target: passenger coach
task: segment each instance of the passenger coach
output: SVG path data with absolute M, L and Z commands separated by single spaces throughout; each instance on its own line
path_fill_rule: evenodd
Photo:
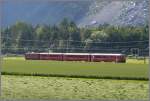
M 63 60 L 66 61 L 90 61 L 90 54 L 86 53 L 64 53 L 63 56 Z
M 103 53 L 99 54 L 100 53 L 96 54 L 91 54 L 91 61 L 96 62 L 103 62 L 101 61 L 106 62 L 126 62 L 126 58 L 124 54 L 101 54 Z
M 63 61 L 63 54 L 61 53 L 40 53 L 40 60 L 52 60 Z
M 25 55 L 25 59 L 28 60 L 49 60 L 64 61 L 81 61 L 96 62 L 120 62 L 125 63 L 126 61 L 126 56 L 123 54 L 112 54 L 104 53 L 106 54 L 102 53 L 26 53 Z

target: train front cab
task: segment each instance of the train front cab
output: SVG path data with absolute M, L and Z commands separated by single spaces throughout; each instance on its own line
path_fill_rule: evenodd
M 125 55 L 121 54 L 91 54 L 91 61 L 94 62 L 112 62 L 121 63 L 125 63 L 126 62 L 126 58 Z
M 123 54 L 117 57 L 118 59 L 118 61 L 116 62 L 121 63 L 126 63 L 126 56 Z

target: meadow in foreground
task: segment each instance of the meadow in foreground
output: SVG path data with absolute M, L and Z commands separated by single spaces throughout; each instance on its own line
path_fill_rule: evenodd
M 108 80 L 102 79 L 95 79 L 75 78 L 68 78 L 56 77 L 52 77 L 24 76 L 12 76 L 4 75 L 6 76 L 2 76 L 2 94 L 1 98 L 4 99 L 90 99 L 97 100 L 95 99 L 120 100 L 148 100 L 148 91 L 149 86 L 148 85 L 148 81 L 127 80 L 112 80 L 106 79 Z

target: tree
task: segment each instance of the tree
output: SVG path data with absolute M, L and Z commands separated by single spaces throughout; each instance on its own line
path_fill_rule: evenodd
M 93 40 L 89 39 L 87 39 L 86 38 L 85 43 L 84 49 L 89 49 L 92 45 Z
M 86 39 L 90 38 L 92 32 L 88 29 L 82 28 L 80 28 L 80 35 L 81 41 L 85 41 Z
M 2 52 L 4 53 L 11 52 L 11 40 L 10 35 L 11 33 L 10 28 L 6 27 L 8 28 L 6 28 L 3 30 L 1 30 L 1 40 L 2 38 L 1 42 Z
M 45 25 L 38 25 L 35 30 L 35 35 L 36 37 L 35 38 L 36 42 L 35 40 L 36 43 L 35 44 L 36 48 L 40 51 L 45 51 L 47 47 L 48 49 L 49 47 L 49 43 L 51 42 L 51 38 L 52 34 L 51 36 L 51 30 L 49 26 Z
M 24 48 L 28 48 L 32 46 L 32 42 L 28 40 L 32 40 L 34 36 L 33 29 L 32 25 L 24 23 L 25 22 L 18 22 L 20 21 L 16 22 L 13 26 L 10 27 L 10 32 L 11 32 L 10 36 L 12 44 L 11 42 L 12 46 L 12 50 L 13 48 L 14 52 L 21 53 L 26 50 L 24 50 Z
M 103 31 L 96 31 L 92 33 L 90 38 L 94 41 L 97 42 L 106 41 L 108 37 L 108 35 Z
M 68 28 L 69 24 L 69 19 L 65 18 L 61 21 L 63 22 L 60 22 L 59 27 L 59 29 L 61 33 L 60 35 L 63 40 L 68 40 L 69 36 Z

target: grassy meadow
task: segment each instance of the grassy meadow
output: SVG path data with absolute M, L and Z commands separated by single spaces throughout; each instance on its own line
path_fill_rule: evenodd
M 84 77 L 90 77 L 115 78 L 133 78 L 138 79 L 136 78 L 147 79 L 148 77 L 148 64 L 145 64 L 141 62 L 143 60 L 140 60 L 135 63 L 135 61 L 134 60 L 127 60 L 127 63 L 109 63 L 101 62 L 103 63 L 97 62 L 83 62 L 79 61 L 79 62 L 58 61 L 40 60 L 25 60 L 25 59 L 21 57 L 20 58 L 14 57 L 10 57 L 12 58 L 4 58 L 2 62 L 2 74 L 19 74 L 38 75 L 43 76 L 41 75 L 49 76 L 65 76 Z M 133 61 L 133 64 L 132 62 Z
M 89 100 L 137 100 L 148 100 L 148 92 L 149 90 L 148 81 L 130 80 L 121 80 L 101 79 L 95 79 L 75 78 L 53 77 L 23 76 L 15 76 L 3 75 L 2 78 L 2 94 L 1 98 L 4 99 L 46 99 L 44 100 L 51 99 L 58 99 L 65 100 L 63 99 L 78 100 Z
M 126 63 L 122 63 L 88 62 L 78 62 L 58 61 L 54 61 L 32 60 L 26 60 L 22 57 L 9 57 L 3 58 L 2 65 L 2 78 L 1 76 L 2 83 L 1 87 L 2 91 L 1 99 L 59 99 L 82 100 L 86 99 L 93 100 L 148 100 L 148 93 L 149 89 L 148 82 L 148 60 L 145 65 L 143 60 L 128 59 Z M 69 78 L 73 76 L 75 78 Z

